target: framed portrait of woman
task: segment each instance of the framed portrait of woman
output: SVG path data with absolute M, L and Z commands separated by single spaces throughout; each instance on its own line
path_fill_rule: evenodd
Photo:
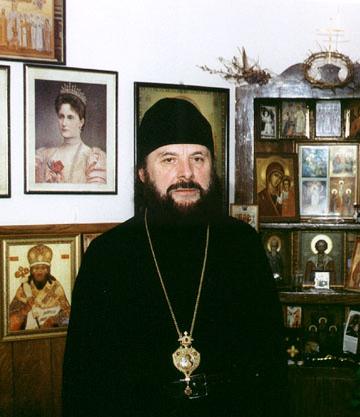
M 117 72 L 82 69 L 26 65 L 24 69 L 25 89 L 25 193 L 93 193 L 116 194 L 117 190 Z
M 6 66 L 0 66 L 0 107 L 2 110 L 0 113 L 0 198 L 10 197 L 10 146 L 9 135 L 10 129 L 9 102 L 10 80 L 10 67 Z

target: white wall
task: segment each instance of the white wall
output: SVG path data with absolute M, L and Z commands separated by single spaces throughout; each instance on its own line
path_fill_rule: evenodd
M 94 69 L 114 70 L 119 72 L 118 123 L 118 195 L 24 195 L 23 144 L 23 65 L 17 62 L 11 63 L 11 179 L 12 195 L 10 199 L 0 199 L 0 225 L 112 222 L 122 222 L 133 214 L 133 155 L 134 149 L 133 114 L 134 110 L 133 89 L 134 81 L 184 84 L 230 88 L 230 181 L 231 201 L 234 184 L 233 172 L 234 130 L 234 87 L 217 76 L 203 72 L 196 66 L 204 64 L 214 68 L 220 67 L 217 57 L 231 58 L 237 51 L 237 47 L 245 46 L 249 56 L 259 60 L 260 65 L 276 73 L 280 73 L 292 64 L 303 61 L 310 52 L 319 50 L 317 30 L 330 26 L 331 19 L 345 29 L 345 36 L 349 42 L 339 45 L 339 49 L 355 60 L 360 59 L 360 31 L 359 26 L 360 0 L 159 0 L 66 0 L 67 66 Z

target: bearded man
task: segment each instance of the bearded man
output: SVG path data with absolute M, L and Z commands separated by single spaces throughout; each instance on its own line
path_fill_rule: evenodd
M 255 230 L 244 222 L 222 215 L 219 182 L 214 170 L 214 148 L 210 123 L 190 101 L 172 98 L 159 100 L 145 114 L 140 125 L 137 141 L 138 182 L 136 186 L 136 205 L 138 209 L 135 217 L 107 232 L 92 242 L 85 255 L 75 285 L 64 362 L 63 417 L 181 417 L 237 417 L 286 416 L 286 369 L 282 338 L 282 324 L 281 311 L 270 269 L 261 243 Z

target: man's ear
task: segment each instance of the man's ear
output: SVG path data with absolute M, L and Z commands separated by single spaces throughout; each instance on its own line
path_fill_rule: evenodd
M 145 181 L 145 170 L 144 168 L 140 168 L 138 171 L 138 176 L 141 182 L 144 183 Z

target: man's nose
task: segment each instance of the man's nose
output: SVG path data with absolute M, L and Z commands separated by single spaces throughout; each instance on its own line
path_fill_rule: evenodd
M 193 169 L 191 164 L 189 160 L 187 159 L 180 159 L 178 165 L 178 176 L 179 178 L 190 179 L 193 177 Z

